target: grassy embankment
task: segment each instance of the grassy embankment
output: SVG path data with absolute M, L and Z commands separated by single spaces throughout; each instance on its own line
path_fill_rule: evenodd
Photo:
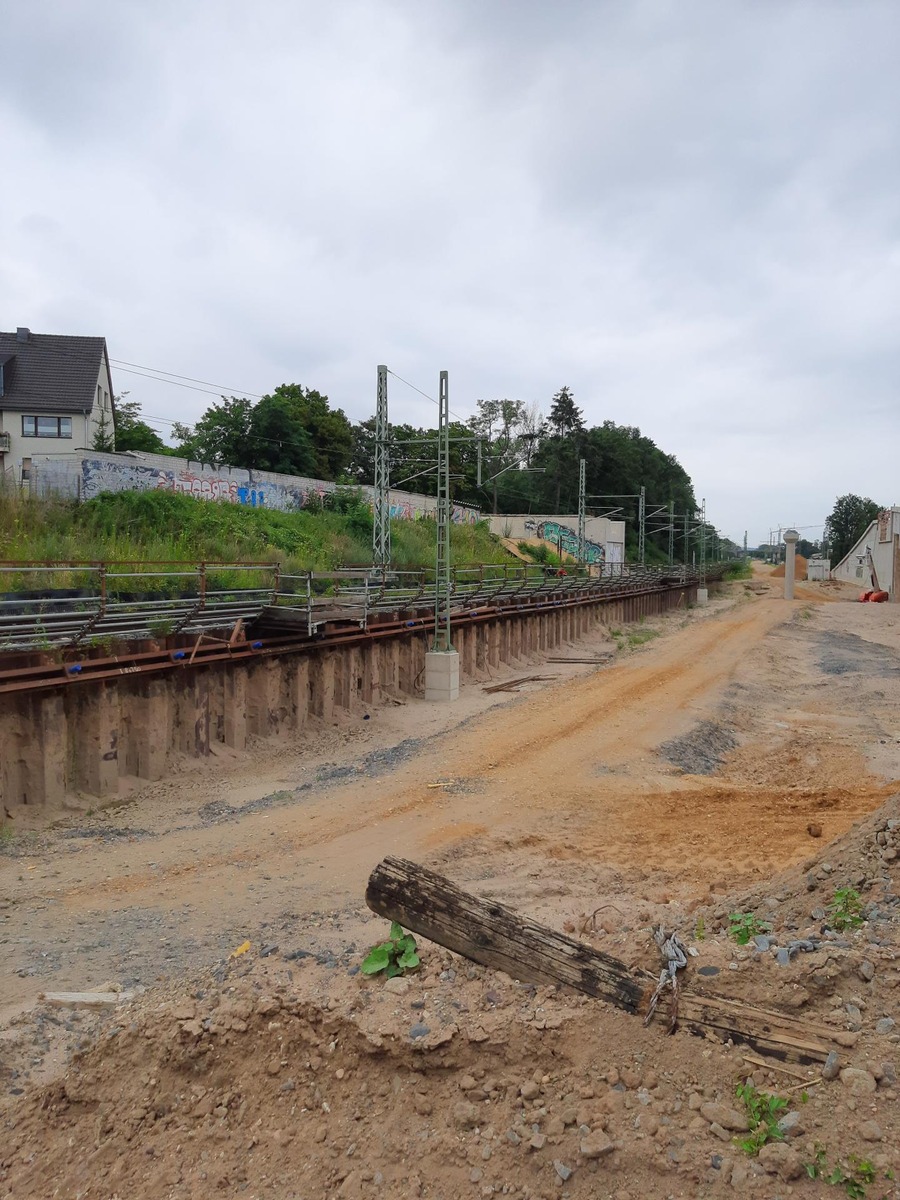
M 219 502 L 198 501 L 186 496 L 164 492 L 126 492 L 104 495 L 84 503 L 50 499 L 34 499 L 0 491 L 0 560 L 61 562 L 69 561 L 210 563 L 279 562 L 284 572 L 329 571 L 372 563 L 372 515 L 355 491 L 340 492 L 333 508 L 286 513 Z M 392 521 L 392 559 L 396 571 L 434 567 L 435 547 L 434 521 Z M 513 561 L 483 523 L 473 526 L 453 526 L 450 551 L 455 566 Z M 44 578 L 7 575 L 0 592 L 22 587 L 84 587 L 88 576 L 74 570 Z M 220 583 L 230 587 L 246 583 L 236 572 L 220 573 Z

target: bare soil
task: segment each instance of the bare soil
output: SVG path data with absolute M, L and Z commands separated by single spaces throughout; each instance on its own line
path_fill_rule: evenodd
M 896 1019 L 900 745 L 900 620 L 894 607 L 845 604 L 846 588 L 807 583 L 787 605 L 765 571 L 700 608 L 593 639 L 593 649 L 621 647 L 606 665 L 546 664 L 559 679 L 510 695 L 469 687 L 453 712 L 414 701 L 319 731 L 304 746 L 273 742 L 135 793 L 126 806 L 19 833 L 0 853 L 0 1120 L 0 1196 L 156 1200 L 187 1197 L 604 1197 L 846 1195 L 846 1187 L 809 1179 L 803 1167 L 821 1152 L 873 1196 L 895 1195 L 890 1173 L 900 1170 Z M 422 942 L 422 970 L 390 983 L 358 973 L 362 954 L 387 931 L 362 905 L 367 873 L 385 853 L 403 854 L 645 969 L 659 969 L 649 926 L 662 920 L 694 947 L 686 986 L 809 1017 L 834 1028 L 842 1067 L 861 1072 L 823 1082 L 816 1070 L 748 1061 L 742 1049 L 676 1034 L 564 991 L 528 987 Z M 735 1081 L 745 1077 L 790 1099 L 791 1127 L 784 1147 L 749 1156 L 734 1141 Z M 109 987 L 147 990 L 102 1013 L 48 1006 L 43 992 Z M 839 932 L 827 912 L 836 888 L 855 887 L 864 905 L 860 928 Z M 754 912 L 773 942 L 739 946 L 728 936 L 729 912 Z

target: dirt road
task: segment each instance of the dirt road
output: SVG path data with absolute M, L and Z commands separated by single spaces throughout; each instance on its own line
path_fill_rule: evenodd
M 824 674 L 820 663 L 823 628 L 853 610 L 844 604 L 788 608 L 772 594 L 755 595 L 736 584 L 733 597 L 700 614 L 662 619 L 652 631 L 662 636 L 619 654 L 614 663 L 484 711 L 455 729 L 362 758 L 351 752 L 298 788 L 302 769 L 264 746 L 231 793 L 220 783 L 215 801 L 199 775 L 159 789 L 116 813 L 68 823 L 13 857 L 3 857 L 2 1011 L 13 1012 L 47 989 L 82 989 L 110 981 L 148 985 L 194 964 L 214 960 L 243 940 L 316 944 L 321 914 L 358 911 L 370 867 L 388 851 L 434 862 L 456 861 L 462 877 L 489 877 L 509 897 L 521 896 L 523 879 L 539 875 L 547 892 L 547 863 L 575 863 L 586 895 L 595 894 L 619 870 L 652 880 L 659 873 L 665 893 L 687 896 L 765 873 L 803 856 L 812 818 L 832 837 L 883 800 L 900 765 L 883 747 L 877 774 L 866 768 L 865 744 L 876 741 L 859 682 Z M 416 734 L 417 704 L 403 712 L 407 734 Z M 360 930 L 351 921 L 345 942 Z

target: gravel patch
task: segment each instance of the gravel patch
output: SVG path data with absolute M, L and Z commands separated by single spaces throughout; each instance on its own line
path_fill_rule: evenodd
M 736 737 L 727 727 L 711 721 L 702 721 L 688 734 L 662 744 L 658 750 L 666 760 L 690 774 L 703 775 L 714 775 L 721 766 L 727 754 L 736 748 L 738 744 Z

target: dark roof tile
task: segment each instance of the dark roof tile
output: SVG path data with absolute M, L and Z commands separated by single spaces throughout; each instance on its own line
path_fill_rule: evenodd
M 106 355 L 106 345 L 104 337 L 86 337 L 63 335 L 30 334 L 27 341 L 18 341 L 16 332 L 0 332 L 0 362 L 10 355 L 15 355 L 15 369 L 12 373 L 12 385 L 0 399 L 0 410 L 44 413 L 89 412 L 94 404 L 99 374 Z

